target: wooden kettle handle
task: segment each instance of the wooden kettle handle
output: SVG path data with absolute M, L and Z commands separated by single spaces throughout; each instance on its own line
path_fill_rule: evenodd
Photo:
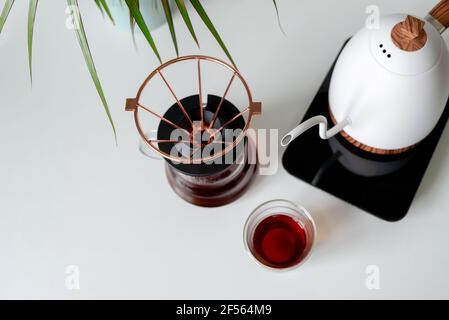
M 445 28 L 449 28 L 449 0 L 442 0 L 430 11 L 430 15 L 443 25 Z

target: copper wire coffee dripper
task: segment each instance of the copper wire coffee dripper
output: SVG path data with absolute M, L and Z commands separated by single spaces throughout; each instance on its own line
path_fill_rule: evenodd
M 248 84 L 239 71 L 233 66 L 225 62 L 213 57 L 197 55 L 190 55 L 177 58 L 169 61 L 156 68 L 145 80 L 139 89 L 135 98 L 130 98 L 126 100 L 125 111 L 133 111 L 136 126 L 140 135 L 148 146 L 161 156 L 168 160 L 184 163 L 192 163 L 193 156 L 197 155 L 195 150 L 200 150 L 202 141 L 198 141 L 195 137 L 195 133 L 199 131 L 210 131 L 209 139 L 209 143 L 224 143 L 225 147 L 221 151 L 209 156 L 203 157 L 196 157 L 195 161 L 202 162 L 207 162 L 222 156 L 235 148 L 244 137 L 246 132 L 250 125 L 253 116 L 261 114 L 261 103 L 253 101 L 252 95 Z M 190 60 L 196 60 L 197 64 L 199 107 L 201 117 L 199 122 L 194 122 L 176 93 L 164 74 L 164 70 L 169 66 Z M 201 66 L 203 62 L 215 63 L 229 70 L 232 74 L 230 79 L 222 96 L 219 104 L 211 120 L 207 123 L 204 117 L 204 107 L 202 99 L 203 92 L 203 86 L 201 82 Z M 143 91 L 148 84 L 158 76 L 161 78 L 169 91 L 175 100 L 177 105 L 184 115 L 190 126 L 190 131 L 155 111 L 149 106 L 143 105 L 140 100 Z M 236 78 L 240 80 L 246 92 L 248 100 L 248 104 L 240 112 L 217 128 L 214 127 L 224 102 L 233 82 Z M 181 130 L 185 130 L 186 139 L 182 140 L 161 139 L 149 138 L 144 132 L 139 115 L 139 111 L 144 111 L 166 123 L 175 129 Z M 244 127 L 241 132 L 232 142 L 220 141 L 216 141 L 215 137 L 233 122 L 240 118 L 247 113 L 247 119 Z M 193 145 L 194 150 L 189 157 L 183 156 L 177 156 L 160 149 L 160 144 L 171 143 L 181 143 L 189 143 Z
M 126 99 L 125 111 L 133 111 L 137 129 L 145 144 L 159 155 L 167 160 L 166 171 L 167 177 L 172 188 L 184 199 L 192 203 L 203 206 L 219 206 L 233 201 L 244 191 L 251 181 L 257 167 L 257 163 L 249 163 L 246 158 L 249 154 L 254 159 L 255 145 L 246 135 L 253 116 L 261 114 L 261 103 L 253 101 L 252 95 L 248 84 L 239 71 L 233 66 L 221 60 L 208 56 L 193 55 L 176 58 L 165 63 L 156 69 L 148 76 L 140 87 L 135 98 Z M 166 70 L 169 66 L 173 67 L 187 61 L 194 62 L 197 78 L 197 89 L 191 96 L 179 97 L 175 91 L 173 86 L 166 75 Z M 202 81 L 202 71 L 204 66 L 211 63 L 228 72 L 229 79 L 222 95 L 218 96 L 208 94 L 207 104 L 203 102 L 204 85 Z M 158 113 L 152 107 L 141 102 L 142 94 L 147 86 L 157 78 L 160 78 L 175 102 L 169 106 L 164 114 Z M 245 93 L 245 104 L 239 108 L 225 98 L 229 95 L 232 85 L 236 80 L 240 81 Z M 143 128 L 141 112 L 144 112 L 159 120 L 159 127 L 151 132 L 157 132 L 157 136 L 150 137 Z M 215 165 L 213 161 L 234 153 L 238 149 L 244 149 L 243 153 L 245 157 L 243 165 L 236 162 Z M 218 151 L 211 154 L 203 154 L 202 149 L 216 143 L 220 144 Z M 230 128 L 234 129 L 238 128 L 237 134 L 228 142 L 223 133 Z M 173 140 L 171 133 L 176 129 L 183 135 Z M 187 148 L 190 152 L 185 153 L 178 150 Z M 198 139 L 198 132 L 204 138 Z M 173 147 L 177 148 L 173 153 Z

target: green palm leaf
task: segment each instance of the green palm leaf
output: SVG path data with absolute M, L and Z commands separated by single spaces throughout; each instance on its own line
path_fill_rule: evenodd
M 3 8 L 2 12 L 0 16 L 0 32 L 1 34 L 4 25 L 11 9 L 14 3 L 14 0 L 7 0 Z
M 32 48 L 34 29 L 34 25 L 37 8 L 38 2 L 38 0 L 31 0 L 29 1 L 28 22 L 28 57 L 29 65 L 30 79 L 32 83 Z
M 137 45 L 135 33 L 135 22 L 131 14 L 129 16 L 129 20 L 131 32 L 131 34 L 133 42 L 134 47 L 137 51 Z
M 172 16 L 171 9 L 168 0 L 161 0 L 165 14 L 166 18 L 168 24 L 172 39 L 175 49 L 177 56 L 179 56 L 178 46 L 177 42 L 175 29 Z
M 227 48 L 221 38 L 218 32 L 211 21 L 199 0 L 190 0 L 191 3 L 201 18 L 220 46 L 234 66 L 236 66 L 236 65 L 229 52 Z
M 99 0 L 95 0 L 95 3 L 103 16 L 104 18 L 104 12 L 103 8 L 100 3 Z
M 280 29 L 285 36 L 285 32 L 281 23 L 280 15 L 279 12 L 276 0 L 273 0 L 273 2 L 276 12 L 278 24 Z
M 179 11 L 188 29 L 197 45 L 199 48 L 199 43 L 196 36 L 194 29 L 187 10 L 184 0 L 175 0 Z
M 117 142 L 116 130 L 112 118 L 109 107 L 104 94 L 93 60 L 90 50 L 88 42 L 81 17 L 77 0 L 67 0 L 69 6 L 73 8 L 72 12 L 75 25 L 75 29 L 78 41 L 80 46 L 89 71 L 93 81 L 103 105 L 108 118 L 113 130 L 115 138 Z
M 115 22 L 113 18 L 109 8 L 106 2 L 106 0 L 99 0 L 104 10 L 109 18 L 114 25 L 115 23 Z
M 135 31 L 135 24 L 136 24 L 134 19 L 130 11 L 129 14 L 129 19 L 131 34 L 133 42 L 134 47 L 137 51 L 137 45 Z M 123 0 L 120 0 L 120 5 L 123 6 Z M 140 7 L 139 0 L 137 0 L 137 6 Z
M 138 5 L 138 1 L 134 0 L 125 0 L 128 7 L 130 11 L 130 13 L 144 35 L 158 59 L 161 64 L 162 60 L 149 30 L 144 20 Z

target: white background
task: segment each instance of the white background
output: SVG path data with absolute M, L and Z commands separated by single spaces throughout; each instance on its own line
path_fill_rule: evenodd
M 27 1 L 16 1 L 0 40 L 0 298 L 262 298 L 266 299 L 357 298 L 449 298 L 449 231 L 448 181 L 449 177 L 449 135 L 445 131 L 409 213 L 403 221 L 395 223 L 382 221 L 290 176 L 281 167 L 276 175 L 259 177 L 244 196 L 230 205 L 213 209 L 194 207 L 174 195 L 165 178 L 163 162 L 146 159 L 137 150 L 138 137 L 131 114 L 124 112 L 124 99 L 134 95 L 141 81 L 159 64 L 142 37 L 138 39 L 138 52 L 134 50 L 129 34 L 119 31 L 100 16 L 93 1 L 79 0 L 86 30 L 99 74 L 117 126 L 119 142 L 117 146 L 84 62 L 74 32 L 66 29 L 65 1 L 40 1 L 36 21 L 34 48 L 34 81 L 31 89 L 28 72 L 26 41 Z M 371 1 L 349 0 L 294 1 L 279 0 L 280 13 L 287 37 L 280 32 L 271 0 L 221 1 L 202 1 L 254 91 L 255 98 L 263 102 L 263 115 L 254 122 L 255 127 L 279 128 L 282 135 L 299 121 L 320 85 L 343 41 L 364 25 L 366 5 L 377 4 L 383 13 L 404 12 L 422 16 L 435 4 L 434 0 Z M 275 198 L 284 198 L 299 202 L 312 213 L 318 226 L 319 242 L 310 260 L 296 271 L 283 274 L 272 273 L 258 266 L 244 251 L 242 230 L 246 217 L 259 203 Z M 201 53 L 225 58 L 219 47 L 191 9 L 202 50 L 196 48 L 179 16 L 175 15 L 182 54 Z M 164 59 L 175 57 L 168 30 L 165 26 L 153 32 Z M 80 291 L 65 288 L 65 267 L 78 264 L 81 272 Z M 366 265 L 379 265 L 381 290 L 369 290 L 365 287 Z

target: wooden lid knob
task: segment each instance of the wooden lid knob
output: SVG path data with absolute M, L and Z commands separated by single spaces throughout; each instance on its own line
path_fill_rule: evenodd
M 419 19 L 409 15 L 406 20 L 397 24 L 393 29 L 391 35 L 393 41 L 396 46 L 402 50 L 411 52 L 416 51 L 424 47 L 427 41 L 427 35 L 424 29 L 425 22 Z

